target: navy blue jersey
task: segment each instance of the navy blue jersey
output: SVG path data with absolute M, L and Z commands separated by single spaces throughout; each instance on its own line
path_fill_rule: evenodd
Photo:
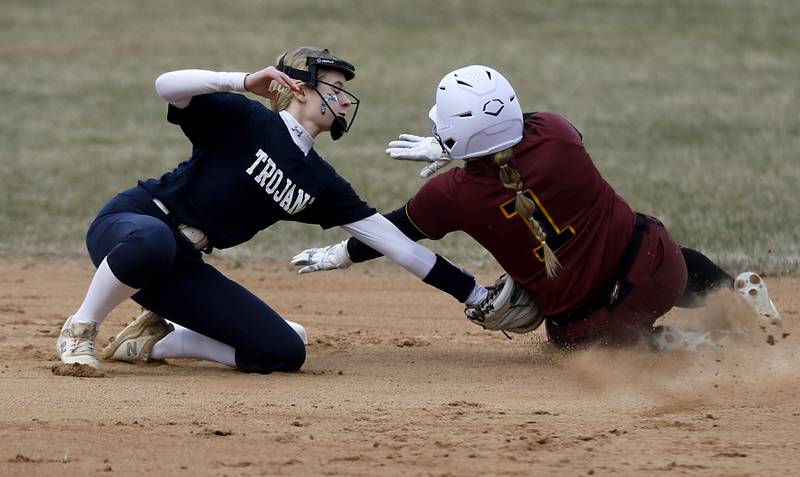
M 353 223 L 377 212 L 363 201 L 345 180 L 313 150 L 306 155 L 294 143 L 282 119 L 260 103 L 234 93 L 216 93 L 194 97 L 186 109 L 169 106 L 168 121 L 180 126 L 193 145 L 192 157 L 158 179 L 150 179 L 139 184 L 163 202 L 180 221 L 204 231 L 215 248 L 228 248 L 247 241 L 260 231 L 280 220 L 288 220 L 319 225 L 324 228 Z

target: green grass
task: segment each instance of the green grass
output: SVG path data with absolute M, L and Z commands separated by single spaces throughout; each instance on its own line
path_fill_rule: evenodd
M 405 131 L 423 133 L 431 130 L 427 116 L 437 81 L 449 70 L 471 63 L 487 63 L 504 72 L 514 85 L 526 110 L 560 112 L 583 132 L 587 147 L 606 178 L 636 208 L 662 217 L 678 241 L 702 250 L 734 272 L 746 267 L 770 273 L 796 273 L 800 260 L 800 216 L 797 205 L 800 182 L 800 33 L 800 4 L 793 1 L 564 1 L 554 2 L 368 1 L 220 2 L 188 1 L 84 2 L 5 1 L 0 26 L 0 254 L 82 254 L 85 230 L 96 212 L 116 192 L 133 185 L 138 178 L 160 175 L 189 154 L 189 146 L 179 129 L 165 122 L 166 105 L 154 94 L 153 79 L 163 71 L 191 67 L 248 72 L 269 64 L 286 48 L 307 44 L 324 46 L 357 64 L 358 76 L 351 87 L 364 101 L 354 130 L 337 144 L 323 138 L 317 149 L 376 207 L 385 210 L 399 206 L 421 186 L 416 164 L 394 162 L 383 156 L 386 141 Z M 345 235 L 299 224 L 280 224 L 228 253 L 286 259 L 298 248 L 339 240 Z M 488 260 L 488 255 L 466 237 L 456 235 L 431 246 L 461 261 Z

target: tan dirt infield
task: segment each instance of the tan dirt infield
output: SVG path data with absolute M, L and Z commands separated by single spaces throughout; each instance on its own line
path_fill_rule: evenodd
M 300 373 L 249 375 L 211 363 L 178 359 L 162 366 L 104 363 L 104 379 L 54 375 L 56 334 L 66 315 L 77 308 L 93 271 L 88 259 L 6 257 L 0 265 L 0 475 L 524 475 L 797 475 L 800 464 L 799 278 L 767 278 L 771 295 L 784 315 L 783 329 L 763 331 L 750 327 L 749 338 L 721 349 L 691 354 L 656 354 L 638 348 L 620 351 L 597 349 L 566 353 L 552 349 L 544 340 L 543 330 L 508 341 L 502 334 L 483 331 L 463 318 L 462 306 L 391 263 L 360 265 L 349 270 L 298 276 L 287 264 L 212 259 L 212 263 L 259 295 L 285 317 L 307 326 L 310 339 L 307 362 Z M 741 327 L 743 310 L 729 294 L 700 312 L 673 311 L 663 320 L 689 326 L 723 320 Z M 101 345 L 139 310 L 129 301 L 113 313 L 101 329 Z M 485 268 L 477 274 L 483 283 L 492 282 L 498 270 Z M 769 346 L 767 334 L 778 341 Z

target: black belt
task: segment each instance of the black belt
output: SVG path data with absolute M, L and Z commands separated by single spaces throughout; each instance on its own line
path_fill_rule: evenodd
M 633 233 L 623 253 L 619 263 L 611 279 L 605 283 L 594 297 L 570 311 L 560 314 L 545 317 L 555 326 L 560 327 L 565 326 L 581 320 L 602 307 L 606 307 L 611 311 L 631 290 L 634 286 L 625 279 L 639 252 L 644 233 L 648 230 L 650 223 L 661 225 L 657 220 L 640 213 L 636 213 L 635 226 Z

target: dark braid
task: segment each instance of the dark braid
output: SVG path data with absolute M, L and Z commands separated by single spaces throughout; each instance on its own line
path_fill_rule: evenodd
M 509 148 L 494 154 L 492 159 L 500 168 L 499 177 L 505 187 L 515 191 L 515 207 L 519 216 L 524 222 L 536 240 L 540 242 L 543 247 L 545 266 L 547 277 L 551 279 L 555 277 L 561 266 L 555 254 L 546 242 L 546 234 L 540 224 L 532 217 L 537 209 L 536 204 L 524 194 L 524 185 L 520 173 L 509 165 L 513 157 L 513 149 Z

